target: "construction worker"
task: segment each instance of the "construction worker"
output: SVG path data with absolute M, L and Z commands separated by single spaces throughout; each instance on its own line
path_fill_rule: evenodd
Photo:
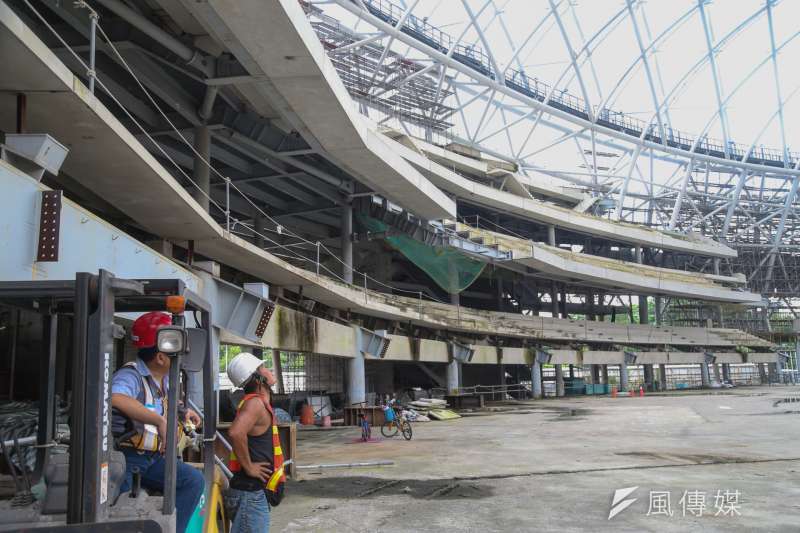
M 131 490 L 133 474 L 136 470 L 141 476 L 141 486 L 147 489 L 164 491 L 165 461 L 163 454 L 167 431 L 167 402 L 168 380 L 171 358 L 156 349 L 156 335 L 159 328 L 172 323 L 171 316 L 163 312 L 151 312 L 142 315 L 134 322 L 131 332 L 133 343 L 138 349 L 138 356 L 135 362 L 127 363 L 115 373 L 112 380 L 112 405 L 113 409 L 112 430 L 115 436 L 120 437 L 118 445 L 120 450 L 126 457 L 126 477 L 120 492 Z M 203 493 L 204 479 L 201 472 L 179 460 L 176 471 L 176 529 L 178 533 L 183 533 Z M 179 417 L 196 426 L 202 422 L 195 411 L 179 406 Z
M 263 366 L 262 361 L 250 353 L 240 353 L 228 365 L 228 375 L 234 386 L 242 388 L 245 394 L 238 407 L 236 416 L 228 432 L 233 450 L 229 467 L 234 474 L 226 499 L 226 508 L 232 519 L 231 533 L 264 533 L 269 531 L 270 507 L 279 504 L 283 493 L 283 456 L 274 415 L 271 404 L 271 387 L 276 381 L 271 372 Z

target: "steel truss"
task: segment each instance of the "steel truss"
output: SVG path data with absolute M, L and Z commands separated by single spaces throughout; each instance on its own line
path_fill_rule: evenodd
M 323 43 L 331 40 L 332 19 L 340 37 L 327 50 L 355 99 L 367 105 L 361 111 L 388 124 L 386 111 L 376 99 L 394 93 L 406 103 L 423 102 L 416 111 L 407 109 L 391 114 L 393 127 L 442 144 L 456 142 L 481 151 L 485 155 L 514 163 L 522 172 L 547 174 L 581 186 L 617 205 L 605 216 L 680 232 L 697 231 L 736 247 L 739 257 L 731 261 L 707 261 L 704 270 L 726 273 L 745 272 L 751 288 L 773 298 L 796 297 L 800 278 L 797 187 L 800 174 L 800 155 L 788 150 L 783 108 L 798 91 L 782 94 L 777 56 L 800 35 L 797 31 L 778 42 L 774 28 L 777 0 L 766 0 L 725 34 L 714 35 L 711 14 L 705 0 L 698 0 L 657 35 L 652 33 L 642 1 L 628 0 L 592 35 L 584 34 L 572 2 L 551 0 L 526 35 L 511 35 L 504 5 L 493 0 L 447 2 L 466 21 L 459 33 L 450 34 L 431 18 L 418 15 L 420 3 L 397 0 L 336 0 L 308 3 L 306 9 Z M 744 143 L 733 141 L 728 104 L 755 75 L 767 69 L 773 77 L 774 109 L 758 135 Z M 670 110 L 689 81 L 710 72 L 716 107 L 699 135 L 683 133 L 671 123 Z M 731 88 L 722 87 L 718 58 L 723 50 L 752 27 L 767 27 L 769 52 L 739 80 L 726 80 Z M 600 85 L 592 57 L 615 32 L 633 32 L 639 52 L 616 82 L 608 88 Z M 678 31 L 691 25 L 701 28 L 705 53 L 687 60 L 688 69 L 676 80 L 664 80 L 657 53 Z M 545 81 L 526 72 L 522 60 L 548 31 L 559 34 L 568 62 L 559 77 Z M 647 121 L 614 109 L 621 90 L 640 69 L 644 71 L 654 111 Z M 782 147 L 764 148 L 760 140 L 768 128 L 778 126 Z M 560 155 L 573 148 L 573 165 L 540 164 L 551 152 Z M 369 62 L 368 73 L 351 82 L 353 63 Z M 720 141 L 709 137 L 709 132 L 718 127 L 724 136 Z M 486 38 L 490 28 L 506 42 Z M 577 87 L 579 96 L 567 91 L 567 87 Z

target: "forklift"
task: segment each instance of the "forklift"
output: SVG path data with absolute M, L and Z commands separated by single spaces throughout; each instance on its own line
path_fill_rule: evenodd
M 215 385 L 216 366 L 212 355 L 211 312 L 209 304 L 176 279 L 123 279 L 101 269 L 98 274 L 77 273 L 75 280 L 0 282 L 0 304 L 41 314 L 44 338 L 39 376 L 40 390 L 37 433 L 34 437 L 0 443 L 0 450 L 13 477 L 16 492 L 13 499 L 0 501 L 0 531 L 101 532 L 175 532 L 175 493 L 178 452 L 178 402 L 189 402 L 182 390 L 190 373 L 203 380 L 202 434 L 193 434 L 195 447 L 201 456 L 206 489 L 187 528 L 187 533 L 227 531 L 222 501 L 225 478 L 214 463 L 219 461 L 214 452 L 217 412 Z M 124 328 L 118 324 L 129 313 L 137 314 L 150 311 L 164 311 L 172 314 L 172 324 L 157 331 L 157 349 L 173 358 L 170 369 L 167 414 L 168 428 L 165 450 L 166 468 L 164 494 L 149 494 L 137 487 L 136 478 L 131 493 L 118 494 L 125 475 L 125 456 L 116 450 L 112 426 L 111 381 L 124 341 Z M 56 360 L 66 354 L 71 371 L 68 412 L 69 435 L 56 433 L 56 369 L 64 367 L 65 362 Z M 72 320 L 71 350 L 59 345 L 59 318 Z M 22 464 L 20 450 L 25 445 L 36 446 L 36 465 L 31 471 Z M 16 453 L 18 466 L 10 459 Z

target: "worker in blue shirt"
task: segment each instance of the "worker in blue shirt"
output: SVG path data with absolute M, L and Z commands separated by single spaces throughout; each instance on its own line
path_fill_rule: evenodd
M 140 316 L 135 322 L 132 329 L 132 339 L 139 350 L 137 360 L 125 365 L 114 374 L 112 381 L 112 406 L 114 410 L 112 429 L 115 436 L 125 435 L 119 443 L 120 451 L 126 456 L 126 477 L 120 492 L 130 491 L 132 484 L 133 472 L 138 471 L 141 476 L 141 484 L 146 489 L 163 491 L 165 474 L 164 448 L 167 432 L 167 387 L 171 358 L 156 349 L 156 332 L 160 327 L 171 324 L 171 315 L 161 312 L 151 312 Z M 205 479 L 200 471 L 178 460 L 176 475 L 176 529 L 178 533 L 183 533 L 203 493 Z M 197 425 L 201 422 L 199 416 L 190 409 L 179 409 L 179 415 L 187 422 Z

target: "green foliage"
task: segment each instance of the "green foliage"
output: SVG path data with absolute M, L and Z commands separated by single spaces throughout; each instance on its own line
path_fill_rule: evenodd
M 233 345 L 221 345 L 219 352 L 219 372 L 224 373 L 227 369 L 227 364 L 235 357 L 243 352 L 252 352 L 252 347 Z M 293 358 L 289 353 L 281 352 L 281 368 L 288 368 L 291 364 L 293 368 L 303 368 L 305 364 L 305 356 L 301 354 L 294 354 Z M 272 349 L 264 349 L 262 358 L 265 366 L 271 370 L 273 369 Z

